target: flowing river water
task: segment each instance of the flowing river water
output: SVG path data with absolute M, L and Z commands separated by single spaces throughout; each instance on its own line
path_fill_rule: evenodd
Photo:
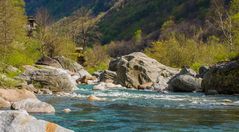
M 53 105 L 56 109 L 56 114 L 33 114 L 35 117 L 57 123 L 62 126 L 73 130 L 77 132 L 87 132 L 91 131 L 96 132 L 137 132 L 176 131 L 211 132 L 217 132 L 230 131 L 235 132 L 239 131 L 239 101 L 239 96 L 206 96 L 201 93 L 172 93 L 164 94 L 151 91 L 142 91 L 126 89 L 115 89 L 103 91 L 92 91 L 92 85 L 81 85 L 77 91 L 78 97 L 41 96 L 37 97 L 41 100 L 45 101 Z M 89 95 L 93 95 L 107 99 L 104 101 L 90 102 L 86 100 Z M 73 112 L 65 113 L 62 110 L 69 107 Z M 225 99 L 229 99 L 233 101 L 233 103 L 225 103 Z

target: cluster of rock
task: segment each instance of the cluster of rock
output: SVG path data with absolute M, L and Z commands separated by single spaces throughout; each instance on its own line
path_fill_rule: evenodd
M 28 112 L 46 113 L 54 113 L 55 111 L 54 107 L 51 105 L 47 103 L 41 101 L 37 99 L 35 95 L 31 92 L 25 89 L 0 89 L 0 108 L 10 108 L 14 110 L 25 110 Z
M 197 73 L 191 69 L 187 67 L 183 67 L 181 70 L 169 67 L 162 64 L 140 52 L 130 54 L 111 60 L 109 65 L 109 69 L 101 72 L 97 72 L 92 75 L 98 77 L 101 82 L 106 82 L 95 86 L 94 89 L 108 89 L 107 85 L 112 85 L 107 83 L 120 84 L 113 86 L 116 88 L 121 85 L 121 86 L 129 88 L 145 89 L 149 89 L 158 91 L 162 91 L 166 90 L 176 92 L 204 92 L 207 94 L 239 94 L 239 60 L 229 61 L 231 62 L 226 62 L 210 67 L 203 66 L 199 68 L 199 73 Z

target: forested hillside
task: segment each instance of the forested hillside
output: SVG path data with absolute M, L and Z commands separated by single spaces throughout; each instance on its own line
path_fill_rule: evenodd
M 48 9 L 53 18 L 57 19 L 57 20 L 63 17 L 71 15 L 74 11 L 81 8 L 82 7 L 84 7 L 92 9 L 94 13 L 95 14 L 97 15 L 98 13 L 103 12 L 109 9 L 114 2 L 114 0 L 49 0 L 25 0 L 26 4 L 26 11 L 28 15 L 33 15 L 35 14 L 37 9 L 41 7 L 44 7 Z

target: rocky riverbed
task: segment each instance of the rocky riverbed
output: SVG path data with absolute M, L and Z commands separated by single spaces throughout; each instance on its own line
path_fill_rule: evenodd
M 48 120 L 59 124 L 70 129 L 77 131 L 85 131 L 99 128 L 103 131 L 110 130 L 125 131 L 129 128 L 129 131 L 136 131 L 140 129 L 156 131 L 161 130 L 171 130 L 164 127 L 169 125 L 170 127 L 176 125 L 174 130 L 184 131 L 184 127 L 175 122 L 179 117 L 175 116 L 171 119 L 170 115 L 181 114 L 182 111 L 187 111 L 197 117 L 196 113 L 203 116 L 210 116 L 205 112 L 215 111 L 216 115 L 225 112 L 226 124 L 233 126 L 225 130 L 233 130 L 237 128 L 234 124 L 229 122 L 229 116 L 235 116 L 234 112 L 236 112 L 239 105 L 237 96 L 239 89 L 238 85 L 239 67 L 239 60 L 235 60 L 228 62 L 224 62 L 210 67 L 202 66 L 197 73 L 186 66 L 179 69 L 169 67 L 162 64 L 140 52 L 136 52 L 131 54 L 114 59 L 110 62 L 108 70 L 95 72 L 92 76 L 79 64 L 71 60 L 64 57 L 57 57 L 53 58 L 43 57 L 37 62 L 35 66 L 24 66 L 25 71 L 13 79 L 8 78 L 3 75 L 0 76 L 19 84 L 13 89 L 0 89 L 0 108 L 16 110 L 14 111 L 1 111 L 0 117 L 11 118 L 7 116 L 19 115 L 20 121 L 17 117 L 15 124 L 2 125 L 2 130 L 10 130 L 14 131 L 14 127 L 8 129 L 8 126 L 16 125 L 30 131 L 32 128 L 29 124 L 25 125 L 20 122 L 28 115 L 33 121 L 40 122 L 26 112 L 28 112 L 42 119 Z M 184 122 L 199 129 L 201 125 L 203 130 L 209 131 L 210 126 L 202 123 L 207 122 L 218 125 L 219 129 L 225 127 L 223 124 L 216 122 L 210 118 L 202 119 L 191 117 L 195 122 L 203 122 L 196 124 L 192 124 L 192 122 Z M 46 122 L 37 126 L 47 128 L 50 123 L 50 130 L 63 131 L 70 131 L 50 122 Z M 89 120 L 80 122 L 77 116 L 81 116 L 81 109 L 87 108 L 84 112 L 95 115 L 95 118 L 90 114 Z M 106 123 L 110 121 L 108 115 L 117 119 L 116 124 L 109 123 L 101 126 L 96 125 L 95 123 Z M 137 121 L 140 126 L 147 124 L 151 127 L 140 128 L 137 124 L 133 124 L 133 128 L 124 123 Z M 152 122 L 150 120 L 145 122 L 139 120 L 146 120 L 151 117 L 160 116 Z M 188 116 L 183 114 L 179 121 L 188 120 Z M 124 117 L 121 113 L 128 111 L 131 116 Z M 160 115 L 160 111 L 170 111 L 173 113 L 165 113 L 165 116 Z M 171 121 L 166 124 L 163 123 L 160 118 Z M 58 117 L 60 115 L 68 117 L 67 119 Z M 233 122 L 237 122 L 238 118 L 233 118 Z M 232 96 L 218 95 L 220 94 L 227 94 Z M 142 115 L 147 115 L 147 117 L 139 117 Z M 115 109 L 123 111 L 118 111 L 114 113 Z M 187 125 L 186 129 L 192 129 Z M 89 128 L 83 124 L 87 123 Z M 211 130 L 215 131 L 218 129 L 214 128 Z M 62 123 L 67 121 L 69 124 Z M 100 117 L 101 120 L 95 119 Z M 205 96 L 207 95 L 215 95 L 213 96 Z M 137 110 L 130 111 L 136 108 Z

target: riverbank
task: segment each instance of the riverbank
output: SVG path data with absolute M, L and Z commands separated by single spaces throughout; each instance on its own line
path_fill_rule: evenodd
M 107 113 L 100 113 L 104 115 L 111 111 L 107 111 L 108 106 L 113 107 L 130 109 L 135 106 L 144 111 L 150 108 L 149 113 L 153 114 L 155 110 L 180 110 L 185 109 L 189 111 L 195 109 L 201 111 L 222 111 L 230 109 L 236 109 L 239 105 L 237 96 L 227 96 L 218 94 L 227 94 L 234 95 L 238 94 L 238 81 L 239 60 L 221 63 L 211 67 L 202 66 L 198 73 L 186 66 L 181 69 L 177 69 L 166 66 L 140 52 L 137 52 L 112 60 L 109 65 L 109 69 L 104 71 L 99 71 L 91 75 L 80 65 L 74 61 L 64 57 L 57 57 L 53 58 L 43 57 L 33 66 L 24 66 L 24 71 L 15 77 L 6 80 L 13 80 L 18 83 L 16 89 L 4 89 L 0 90 L 1 94 L 2 102 L 6 107 L 15 110 L 25 110 L 43 119 L 48 120 L 48 115 L 54 119 L 58 114 L 66 116 L 67 113 L 76 115 L 81 112 L 81 108 L 89 105 L 89 113 L 93 107 L 93 113 L 95 114 L 102 109 L 106 109 Z M 80 130 L 80 127 L 76 128 L 75 125 L 67 125 L 58 120 L 51 120 L 73 130 Z M 75 106 L 79 102 L 84 102 L 83 106 Z M 76 123 L 79 118 L 73 118 L 72 122 Z M 98 108 L 98 104 L 103 105 Z M 33 94 L 35 93 L 39 99 Z M 213 96 L 205 96 L 207 95 L 215 95 Z M 43 113 L 39 115 L 35 113 Z M 67 99 L 70 103 L 68 105 Z M 103 118 L 101 114 L 99 117 Z M 134 120 L 129 119 L 130 122 Z M 88 111 L 84 110 L 87 114 Z

